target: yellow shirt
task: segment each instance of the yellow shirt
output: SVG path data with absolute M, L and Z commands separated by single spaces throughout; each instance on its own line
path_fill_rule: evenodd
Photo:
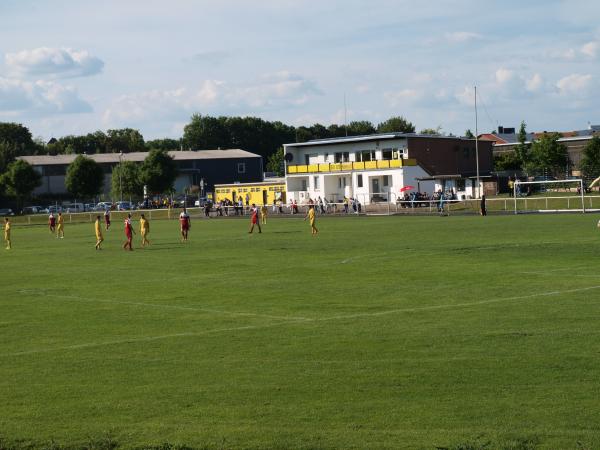
M 149 230 L 149 222 L 145 219 L 141 218 L 140 221 L 140 232 L 143 233 L 147 233 Z
M 264 205 L 262 206 L 260 211 L 262 215 L 267 215 L 268 211 L 267 207 Z
M 10 222 L 5 222 L 5 226 L 4 228 L 5 234 L 9 235 L 10 234 L 11 224 Z
M 315 218 L 315 212 L 314 208 L 310 208 L 308 213 L 308 217 L 311 223 L 314 222 Z
M 59 215 L 57 219 L 57 223 L 58 225 L 62 225 L 64 221 L 64 219 L 62 215 Z
M 101 225 L 99 220 L 96 220 L 95 223 L 95 229 L 96 237 L 98 238 L 102 237 Z

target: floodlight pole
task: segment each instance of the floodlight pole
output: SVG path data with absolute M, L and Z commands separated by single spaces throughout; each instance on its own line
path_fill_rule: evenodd
M 481 198 L 480 189 L 480 180 L 479 163 L 478 140 L 478 126 L 477 103 L 477 89 L 474 85 L 474 91 L 475 103 L 474 101 L 475 109 L 475 140 L 476 160 L 477 192 L 477 199 Z

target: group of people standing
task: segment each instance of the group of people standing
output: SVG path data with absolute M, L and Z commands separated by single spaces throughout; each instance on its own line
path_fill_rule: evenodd
M 123 250 L 133 251 L 133 237 L 136 233 L 133 228 L 131 215 L 130 212 L 124 220 L 124 232 L 126 239 L 122 246 Z M 189 230 L 191 226 L 191 220 L 185 206 L 179 216 L 179 220 L 181 237 L 181 242 L 187 242 Z M 150 221 L 141 213 L 139 223 L 140 226 L 139 230 L 141 238 L 141 247 L 145 247 L 149 245 L 148 235 L 150 231 Z M 97 215 L 95 223 L 96 244 L 95 246 L 96 250 L 101 250 L 101 245 L 104 240 L 101 223 L 101 216 Z M 106 210 L 104 217 L 105 228 L 107 232 L 111 226 L 110 212 Z

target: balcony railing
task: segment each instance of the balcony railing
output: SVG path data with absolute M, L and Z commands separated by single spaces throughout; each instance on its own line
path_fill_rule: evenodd
M 400 160 L 385 160 L 377 161 L 355 162 L 333 163 L 325 163 L 302 165 L 287 165 L 287 173 L 291 174 L 316 173 L 361 170 L 387 169 L 394 168 L 400 168 L 406 166 L 416 166 L 416 159 L 402 159 Z

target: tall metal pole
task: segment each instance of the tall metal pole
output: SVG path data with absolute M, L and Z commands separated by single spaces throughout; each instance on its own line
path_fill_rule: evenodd
M 474 89 L 475 97 L 475 132 L 476 148 L 475 146 L 476 152 L 476 160 L 477 192 L 477 199 L 481 198 L 480 191 L 480 180 L 479 163 L 478 140 L 478 126 L 477 103 L 477 89 L 475 85 Z
M 346 137 L 348 136 L 347 117 L 347 109 L 346 98 L 346 94 L 344 91 L 344 121 L 345 133 Z

